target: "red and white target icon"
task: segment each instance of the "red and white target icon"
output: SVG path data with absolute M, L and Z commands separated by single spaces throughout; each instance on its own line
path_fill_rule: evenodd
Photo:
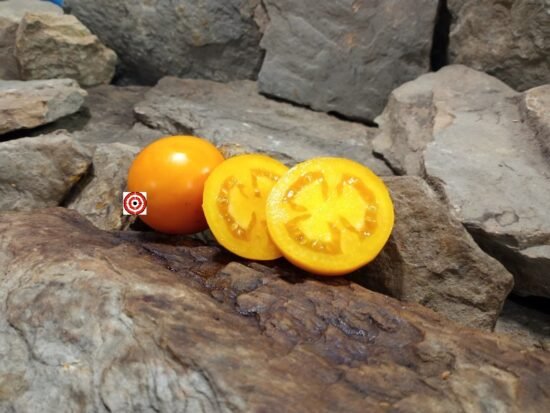
M 147 215 L 147 192 L 123 192 L 123 215 Z

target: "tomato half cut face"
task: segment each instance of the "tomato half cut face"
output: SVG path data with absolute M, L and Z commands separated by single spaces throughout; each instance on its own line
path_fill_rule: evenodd
M 288 169 L 285 165 L 267 156 L 254 154 L 238 156 L 228 159 L 216 168 L 206 181 L 203 199 L 203 209 L 209 226 L 217 241 L 231 252 L 245 258 L 260 260 L 270 260 L 282 257 L 281 253 L 268 234 L 265 212 L 267 198 L 274 185 Z
M 281 178 L 273 188 L 267 202 L 266 215 L 270 235 L 285 257 L 295 265 L 310 272 L 321 275 L 341 275 L 354 271 L 374 259 L 386 243 L 392 231 L 394 220 L 393 204 L 384 182 L 365 166 L 350 160 L 339 158 L 317 158 L 297 165 Z

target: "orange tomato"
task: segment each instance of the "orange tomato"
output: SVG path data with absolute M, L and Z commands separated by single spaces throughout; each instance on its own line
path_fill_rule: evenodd
M 353 271 L 373 260 L 387 242 L 393 227 L 394 219 L 393 205 L 387 189 L 382 180 L 366 167 L 350 160 L 339 158 L 318 158 L 300 164 L 294 167 L 277 182 L 268 198 L 266 214 L 268 227 L 272 239 L 287 259 L 297 266 L 310 272 L 321 275 L 342 275 Z
M 281 253 L 272 241 L 268 233 L 265 215 L 265 206 L 267 198 L 273 186 L 288 169 L 285 165 L 267 156 L 261 155 L 242 155 L 228 159 L 215 169 L 206 181 L 204 194 L 203 209 L 211 231 L 219 243 L 232 252 L 244 258 L 260 260 L 272 260 L 280 257 Z
M 224 160 L 222 154 L 208 141 L 192 136 L 173 136 L 160 139 L 147 146 L 138 154 L 130 168 L 128 178 L 128 190 L 134 192 L 147 192 L 147 215 L 139 217 L 150 227 L 161 232 L 173 234 L 188 234 L 198 232 L 208 228 L 202 209 L 202 198 L 205 182 L 212 170 Z

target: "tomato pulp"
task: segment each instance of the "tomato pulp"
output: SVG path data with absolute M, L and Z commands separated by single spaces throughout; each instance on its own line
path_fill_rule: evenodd
M 297 165 L 281 178 L 274 187 L 268 199 L 266 213 L 268 228 L 272 239 L 287 259 L 297 266 L 310 272 L 321 275 L 342 275 L 353 271 L 366 264 L 376 257 L 387 241 L 392 231 L 394 220 L 393 205 L 388 191 L 383 181 L 363 165 L 343 158 L 317 158 Z
M 232 252 L 242 257 L 259 260 L 272 260 L 280 257 L 281 253 L 271 239 L 268 232 L 265 214 L 266 201 L 273 186 L 288 169 L 285 165 L 267 156 L 251 154 L 233 157 L 227 160 L 214 170 L 207 180 L 205 187 L 203 207 L 210 229 L 220 244 Z

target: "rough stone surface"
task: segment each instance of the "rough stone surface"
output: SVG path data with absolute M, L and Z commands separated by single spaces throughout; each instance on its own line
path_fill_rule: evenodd
M 114 76 L 117 59 L 115 52 L 103 45 L 76 17 L 68 15 L 59 16 L 50 14 L 26 14 L 17 30 L 15 54 L 19 67 L 21 78 L 25 80 L 41 79 L 70 78 L 77 80 L 83 87 L 89 87 L 110 82 Z
M 82 108 L 78 113 L 60 120 L 40 129 L 40 132 L 67 129 L 78 140 L 84 143 L 92 145 L 117 142 L 142 147 L 165 134 L 151 129 L 136 121 L 134 113 L 134 105 L 143 100 L 146 92 L 150 88 L 135 86 L 128 86 L 124 87 L 109 85 L 101 85 L 87 90 L 88 95 Z
M 112 144 L 101 144 L 96 147 L 93 158 L 93 165 L 86 178 L 79 183 L 79 187 L 75 192 L 73 197 L 67 203 L 67 207 L 76 210 L 91 221 L 97 227 L 104 230 L 116 230 L 125 229 L 132 221 L 130 216 L 122 216 L 122 197 L 126 187 L 128 170 L 133 160 L 139 151 L 139 148 L 119 143 Z
M 5 18 L 1 14 L 2 10 L 0 8 L 0 79 L 9 80 L 14 80 L 19 78 L 17 62 L 13 54 L 14 53 L 15 37 L 18 24 Z
M 373 120 L 382 110 L 391 91 L 402 83 L 413 79 L 429 70 L 431 45 L 438 2 L 434 0 L 405 1 L 401 0 L 376 1 L 372 0 L 339 1 L 323 0 L 296 1 L 292 0 L 263 0 L 271 21 L 262 40 L 261 46 L 266 49 L 266 57 L 259 76 L 259 84 L 262 92 L 328 112 L 333 111 L 354 118 Z
M 517 90 L 521 91 L 550 82 L 550 3 L 546 0 L 483 0 L 448 0 L 448 6 L 453 16 L 453 20 L 450 35 L 449 53 L 451 62 L 463 64 L 492 74 Z
M 550 85 L 545 85 L 526 91 L 521 98 L 520 109 L 522 112 L 523 119 L 529 124 L 544 151 L 550 159 Z
M 524 306 L 515 302 L 507 300 L 504 306 L 495 328 L 495 332 L 512 336 L 515 340 L 524 344 L 524 345 L 550 352 L 550 314 L 539 311 Z
M 371 143 L 375 130 L 356 123 L 343 121 L 334 117 L 265 98 L 257 93 L 256 83 L 249 81 L 239 81 L 225 84 L 202 80 L 185 80 L 169 77 L 161 80 L 157 86 L 147 93 L 145 101 L 136 106 L 136 113 L 140 121 L 150 127 L 170 134 L 188 133 L 203 137 L 218 145 L 229 144 L 238 145 L 243 152 L 255 151 L 269 154 L 288 164 L 292 164 L 316 156 L 343 156 L 362 162 L 380 174 L 392 174 L 383 162 L 373 157 Z
M 249 267 L 236 263 L 213 247 L 193 246 L 190 242 L 141 234 L 100 232 L 69 209 L 52 209 L 35 214 L 8 213 L 0 216 L 0 375 L 0 410 L 15 412 L 69 412 L 73 411 L 122 412 L 263 412 L 284 410 L 288 412 L 382 412 L 389 411 L 412 412 L 503 411 L 542 412 L 550 401 L 550 358 L 546 352 L 527 349 L 512 340 L 455 325 L 421 306 L 401 303 L 365 289 L 345 279 L 316 279 L 281 273 L 256 265 Z
M 192 0 L 159 0 L 152 2 L 138 2 L 134 0 L 119 0 L 115 2 L 108 0 L 65 0 L 65 3 L 77 17 L 109 46 L 117 52 L 122 62 L 124 75 L 133 77 L 140 81 L 152 84 L 165 75 L 206 78 L 223 81 L 256 77 L 262 58 L 262 53 L 259 44 L 261 35 L 254 20 L 254 12 L 259 3 L 259 0 L 208 0 L 199 2 Z
M 361 284 L 404 301 L 420 303 L 456 321 L 469 326 L 492 330 L 505 300 L 513 285 L 513 277 L 500 263 L 483 252 L 456 218 L 451 215 L 448 206 L 440 202 L 437 195 L 423 179 L 416 177 L 393 177 L 385 180 L 391 192 L 396 215 L 395 226 L 388 244 L 374 262 L 359 272 L 354 279 Z
M 52 122 L 60 118 L 78 111 L 83 104 L 86 92 L 80 88 L 74 80 L 66 79 L 31 81 L 26 82 L 18 81 L 0 81 L 0 134 L 22 129 L 29 129 Z
M 26 138 L 0 143 L 0 211 L 11 210 L 20 211 L 59 205 L 65 198 L 71 189 L 81 178 L 87 170 L 91 162 L 91 155 L 90 151 L 75 141 L 71 136 L 64 132 L 60 132 L 31 138 Z
M 396 172 L 423 175 L 447 196 L 454 212 L 468 228 L 482 248 L 501 261 L 516 276 L 515 291 L 524 295 L 550 296 L 550 222 L 548 215 L 550 192 L 543 189 L 550 187 L 550 163 L 540 145 L 548 139 L 544 128 L 531 126 L 542 124 L 534 113 L 544 113 L 529 109 L 530 117 L 522 117 L 521 102 L 529 101 L 530 92 L 523 96 L 489 75 L 458 65 L 447 67 L 434 74 L 426 75 L 397 89 L 393 94 L 383 115 L 379 119 L 383 132 L 374 139 L 374 149 L 384 156 Z M 535 91 L 532 95 L 537 97 L 540 91 Z
M 28 12 L 40 13 L 63 14 L 62 9 L 52 3 L 39 0 L 10 0 L 8 1 L 0 1 L 0 79 L 9 80 L 16 80 L 20 79 L 17 63 L 14 54 L 15 41 L 17 28 L 24 15 Z
M 50 2 L 44 2 L 41 0 L 0 0 L 0 15 L 2 17 L 19 23 L 26 13 L 33 12 L 43 14 L 63 15 L 63 11 L 60 7 Z

